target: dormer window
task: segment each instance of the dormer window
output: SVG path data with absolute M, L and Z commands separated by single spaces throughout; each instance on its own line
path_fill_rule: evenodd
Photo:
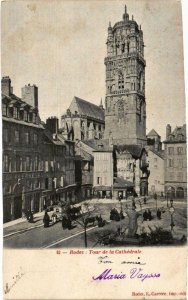
M 31 111 L 29 114 L 29 122 L 32 122 L 33 120 L 33 113 Z
M 10 107 L 9 110 L 9 116 L 12 117 L 13 117 L 13 107 Z
M 26 111 L 24 111 L 24 121 L 28 122 L 28 112 Z

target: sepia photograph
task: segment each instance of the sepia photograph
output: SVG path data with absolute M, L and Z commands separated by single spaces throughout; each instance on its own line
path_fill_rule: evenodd
M 187 157 L 184 74 L 183 56 L 182 10 L 180 1 L 171 0 L 83 1 L 42 1 L 2 1 L 1 19 L 2 29 L 2 76 L 1 81 L 2 103 L 2 176 L 3 222 L 3 243 L 5 249 L 71 249 L 72 253 L 82 253 L 83 249 L 105 249 L 117 247 L 158 247 L 184 247 L 187 241 Z

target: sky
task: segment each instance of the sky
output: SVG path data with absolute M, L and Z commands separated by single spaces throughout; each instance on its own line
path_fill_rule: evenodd
M 28 83 L 37 85 L 39 89 L 39 110 L 41 118 L 45 121 L 48 116 L 60 116 L 65 112 L 74 96 L 79 97 L 99 105 L 101 97 L 104 103 L 105 93 L 105 71 L 104 60 L 106 53 L 107 28 L 110 20 L 113 27 L 116 22 L 121 21 L 124 10 L 125 3 L 131 19 L 134 14 L 134 19 L 142 28 L 144 36 L 146 68 L 146 96 L 147 118 L 147 133 L 153 128 L 165 139 L 166 124 L 171 124 L 173 128 L 185 124 L 185 103 L 183 69 L 183 51 L 182 30 L 180 1 L 174 0 L 158 0 L 94 1 L 74 1 L 49 0 L 43 1 L 10 1 L 2 2 L 2 76 L 10 76 L 15 95 L 21 96 L 21 87 Z

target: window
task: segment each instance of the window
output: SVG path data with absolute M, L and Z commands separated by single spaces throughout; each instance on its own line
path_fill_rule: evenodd
M 28 112 L 26 111 L 24 111 L 24 121 L 28 122 Z
M 64 183 L 64 179 L 62 175 L 61 178 L 61 182 L 60 184 L 63 188 Z
M 30 157 L 28 155 L 26 158 L 26 171 L 30 171 Z
M 118 77 L 118 88 L 120 89 L 124 89 L 124 77 L 122 73 L 120 73 Z
M 45 161 L 45 172 L 48 172 L 49 170 L 48 165 L 48 161 Z
M 25 132 L 25 143 L 28 145 L 30 141 L 29 137 L 29 133 L 27 132 Z
M 101 177 L 97 177 L 97 184 L 101 185 L 102 183 L 102 178 Z
M 177 150 L 177 154 L 179 155 L 183 154 L 183 147 L 178 147 Z
M 36 123 L 36 115 L 37 114 L 33 113 L 33 123 Z
M 33 120 L 33 113 L 30 112 L 29 115 L 29 122 L 32 122 Z
M 169 155 L 173 155 L 174 153 L 174 147 L 168 147 L 168 153 Z
M 35 161 L 34 168 L 36 172 L 38 169 L 39 163 L 39 159 L 37 155 L 35 158 Z
M 3 141 L 6 143 L 10 142 L 9 141 L 9 133 L 8 128 L 3 128 Z
M 16 171 L 20 171 L 21 163 L 20 155 L 19 157 L 17 154 L 16 159 L 16 169 L 15 167 Z
M 15 143 L 18 144 L 19 144 L 20 140 L 20 135 L 18 130 L 15 130 Z
M 7 116 L 7 104 L 3 103 L 2 106 L 2 112 L 3 116 Z
M 173 165 L 173 159 L 168 159 L 168 167 L 173 167 L 174 163 Z
M 5 167 L 3 168 L 4 172 L 9 172 L 9 157 L 6 153 L 4 156 L 3 164 L 4 163 L 3 165 Z

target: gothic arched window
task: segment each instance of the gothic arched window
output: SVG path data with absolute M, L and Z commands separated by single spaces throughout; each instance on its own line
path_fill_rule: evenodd
M 124 89 L 124 77 L 122 73 L 120 72 L 118 76 L 118 89 Z

